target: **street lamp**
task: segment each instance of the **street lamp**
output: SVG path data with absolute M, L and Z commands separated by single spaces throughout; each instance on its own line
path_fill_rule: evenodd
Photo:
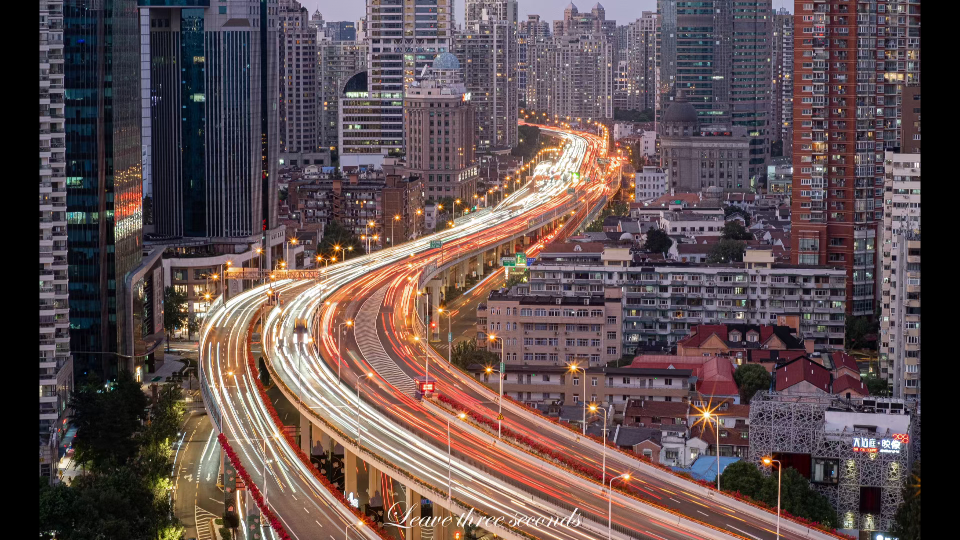
M 495 342 L 498 338 L 501 343 L 501 370 L 495 370 L 491 367 L 487 367 L 485 371 L 489 374 L 495 371 L 500 375 L 500 385 L 498 405 L 499 405 L 498 414 L 498 438 L 502 438 L 502 413 L 503 391 L 503 383 L 505 364 L 505 340 L 501 337 L 497 337 L 494 335 L 490 335 L 488 339 Z
M 777 519 L 777 525 L 776 536 L 778 540 L 780 537 L 780 524 L 781 502 L 781 490 L 782 468 L 782 464 L 779 460 L 775 460 L 770 457 L 762 457 L 762 463 L 766 466 L 772 466 L 773 463 L 777 463 L 778 471 L 778 486 Z
M 448 362 L 452 365 L 452 312 L 451 310 L 438 307 L 438 314 L 446 313 L 448 320 Z
M 606 408 L 601 408 L 594 404 L 590 404 L 590 412 L 595 412 L 599 411 L 603 413 L 604 422 L 602 431 L 603 435 L 603 445 L 602 454 L 603 458 L 602 475 L 602 484 L 606 484 L 605 477 L 606 466 L 605 463 L 606 442 L 607 422 L 607 418 L 608 412 Z
M 402 217 L 399 215 L 395 215 L 392 222 L 391 223 L 391 246 L 395 246 L 394 225 L 394 223 L 399 221 Z
M 450 417 L 447 418 L 448 452 L 448 501 L 452 501 L 452 449 L 451 428 Z M 465 420 L 466 414 L 461 412 L 457 417 L 461 420 Z
M 620 479 L 627 481 L 631 478 L 629 473 L 625 473 L 619 476 L 611 478 L 610 484 L 610 489 L 608 493 L 608 540 L 610 540 L 612 536 L 612 485 L 615 480 Z
M 365 377 L 358 377 L 357 390 L 357 426 L 358 434 L 357 441 L 358 449 L 361 443 L 361 394 L 362 384 L 373 378 L 373 372 L 367 373 Z
M 720 423 L 719 416 L 715 415 L 714 416 L 710 410 L 704 410 L 702 413 L 702 417 L 708 424 L 712 419 L 716 424 L 716 432 L 717 444 L 716 448 L 717 468 L 717 490 L 721 492 L 720 485 L 720 454 L 719 435 Z
M 342 384 L 341 373 L 342 357 L 341 350 L 341 343 L 342 327 L 345 325 L 349 327 L 353 325 L 353 320 L 347 320 L 347 321 L 338 325 L 337 341 L 338 351 L 338 384 Z
M 345 526 L 345 540 L 348 540 L 348 533 L 351 526 L 352 525 L 348 524 L 346 525 Z M 364 523 L 363 521 L 358 521 L 355 526 L 358 529 L 363 527 Z
M 568 366 L 573 373 L 579 370 L 583 372 L 584 390 L 584 394 L 585 396 L 586 374 L 585 368 L 581 368 L 576 364 L 571 364 Z M 583 421 L 582 432 L 585 437 L 586 433 L 586 401 L 584 398 L 583 403 Z

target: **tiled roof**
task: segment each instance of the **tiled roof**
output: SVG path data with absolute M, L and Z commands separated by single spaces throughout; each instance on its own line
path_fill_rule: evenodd
M 746 340 L 747 333 L 752 330 L 759 333 L 758 345 L 762 346 L 769 340 L 771 336 L 775 335 L 783 342 L 787 349 L 803 349 L 803 342 L 791 333 L 791 328 L 786 326 L 764 325 L 731 324 L 729 325 L 699 325 L 691 329 L 694 333 L 681 340 L 680 344 L 685 347 L 697 348 L 712 335 L 716 335 L 731 348 L 737 348 L 742 346 L 742 342 Z M 729 342 L 729 332 L 738 331 L 741 335 L 741 341 L 735 342 Z
M 696 385 L 697 391 L 704 396 L 710 396 L 721 395 L 725 396 L 738 394 L 739 390 L 734 380 L 732 363 L 728 358 L 716 357 L 709 357 L 708 361 L 702 364 L 698 372 L 695 372 L 698 378 Z
M 834 369 L 838 369 L 842 367 L 846 367 L 855 373 L 859 373 L 859 368 L 854 357 L 843 352 L 836 352 L 830 354 Z
M 804 381 L 811 383 L 814 387 L 830 394 L 830 371 L 818 364 L 812 361 L 807 356 L 801 356 L 776 370 L 776 390 L 780 392 Z
M 629 367 L 640 368 L 662 368 L 672 366 L 676 369 L 697 369 L 705 362 L 711 358 L 710 356 L 685 356 L 663 355 L 641 355 L 635 357 Z
M 623 417 L 630 419 L 640 417 L 685 418 L 690 408 L 689 404 L 678 401 L 673 401 L 669 402 L 665 401 L 643 400 L 630 400 Z
M 848 374 L 845 374 L 834 380 L 833 384 L 832 393 L 837 394 L 841 394 L 851 390 L 865 396 L 869 395 L 869 392 L 865 384 L 860 380 Z
M 602 253 L 604 250 L 604 244 L 597 242 L 579 242 L 577 243 L 551 243 L 546 245 L 541 251 L 541 253 Z M 580 252 L 575 251 L 575 247 L 580 246 Z

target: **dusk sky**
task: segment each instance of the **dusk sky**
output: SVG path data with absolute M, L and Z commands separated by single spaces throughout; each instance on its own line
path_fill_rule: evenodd
M 318 7 L 325 19 L 331 21 L 340 20 L 358 21 L 365 13 L 365 0 L 349 0 L 337 2 L 331 2 L 327 0 L 299 0 L 312 14 Z M 642 11 L 656 11 L 656 0 L 600 0 L 605 9 L 607 18 L 615 20 L 620 24 L 631 22 L 640 17 Z M 569 0 L 519 0 L 519 20 L 525 20 L 527 14 L 539 14 L 543 20 L 550 21 L 562 19 L 563 11 Z M 575 0 L 574 3 L 580 11 L 589 11 L 597 0 Z M 455 12 L 458 23 L 463 23 L 464 0 L 455 0 Z M 793 0 L 772 0 L 774 9 L 785 7 L 793 12 Z

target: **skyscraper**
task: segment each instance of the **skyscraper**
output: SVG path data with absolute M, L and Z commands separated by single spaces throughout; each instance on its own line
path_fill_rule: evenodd
M 624 26 L 617 27 L 617 54 L 618 62 L 614 93 L 614 107 L 618 109 L 643 111 L 654 109 L 656 56 L 656 39 L 657 17 L 655 12 L 644 11 L 641 18 Z
M 319 85 L 317 44 L 318 36 L 317 30 L 309 25 L 308 11 L 295 0 L 281 0 L 279 15 L 280 43 L 279 90 L 280 154 L 294 160 L 305 159 L 312 162 L 318 150 L 318 89 Z
M 460 61 L 464 76 L 464 84 L 470 95 L 476 115 L 477 141 L 477 151 L 501 150 L 511 148 L 517 144 L 518 90 L 518 66 L 519 62 L 516 11 L 516 0 L 474 0 L 467 3 L 467 21 L 455 41 L 455 53 Z M 514 17 L 500 20 L 500 16 Z M 471 20 L 471 14 L 479 17 Z
M 665 88 L 673 94 L 678 87 L 686 90 L 688 99 L 697 110 L 703 125 L 720 123 L 746 127 L 751 137 L 750 162 L 751 182 L 764 173 L 770 145 L 769 124 L 770 74 L 771 0 L 759 0 L 752 2 L 736 2 L 732 0 L 709 0 L 693 3 L 670 0 L 658 0 L 658 14 L 661 19 L 661 78 Z
M 319 105 L 320 127 L 319 132 L 320 146 L 332 151 L 338 149 L 338 131 L 339 101 L 346 81 L 359 71 L 366 71 L 367 51 L 367 43 L 363 41 L 334 41 L 324 35 L 319 42 L 319 62 L 320 90 Z
M 531 14 L 526 21 L 521 22 L 518 40 L 519 44 L 518 52 L 519 74 L 518 92 L 521 100 L 528 110 L 546 111 L 546 104 L 544 84 L 546 83 L 545 74 L 545 57 L 548 47 L 550 32 L 549 23 L 540 20 L 540 15 Z
M 782 145 L 782 152 L 784 156 L 792 155 L 793 126 L 792 122 L 793 96 L 793 15 L 783 7 L 774 15 L 772 47 L 772 87 L 770 103 L 771 112 L 771 122 L 770 137 L 772 141 L 780 141 Z
M 811 4 L 797 4 L 795 21 L 793 121 L 794 125 L 792 223 L 792 261 L 799 264 L 840 264 L 848 270 L 846 313 L 856 316 L 873 316 L 877 307 L 877 224 L 883 220 L 884 151 L 898 149 L 901 143 L 902 97 L 905 85 L 920 85 L 920 20 L 919 0 L 884 2 L 864 0 L 853 6 L 847 1 L 833 0 Z
M 384 157 L 390 154 L 398 155 L 403 152 L 403 112 L 402 101 L 404 91 L 438 54 L 450 51 L 453 34 L 453 0 L 439 0 L 429 5 L 418 5 L 417 0 L 368 0 L 366 11 L 366 34 L 369 41 L 366 107 L 379 120 L 374 124 L 368 124 L 362 137 L 341 137 L 340 152 L 340 165 L 382 164 Z M 352 130 L 361 124 L 340 125 L 341 133 Z
M 67 210 L 67 193 L 65 171 L 63 5 L 62 0 L 40 3 L 39 51 L 40 55 L 40 132 L 39 137 L 40 175 L 40 234 L 39 251 L 40 265 L 39 378 L 40 388 L 39 421 L 40 451 L 40 476 L 54 477 L 58 443 L 61 436 L 62 420 L 73 384 L 73 365 L 70 353 L 69 314 L 67 265 L 68 259 Z
M 129 292 L 124 289 L 125 277 L 140 264 L 142 256 L 142 208 L 140 74 L 140 28 L 136 0 L 116 0 L 107 3 L 84 0 L 64 0 L 63 10 L 66 194 L 66 222 L 68 241 L 70 348 L 73 355 L 75 377 L 79 379 L 91 372 L 113 379 L 122 368 L 133 372 L 143 364 L 143 357 L 127 358 L 119 355 L 133 355 L 133 346 L 128 342 L 131 306 Z M 54 274 L 54 282 L 62 286 L 66 281 Z
M 549 115 L 572 120 L 581 119 L 600 119 L 613 117 L 613 40 L 600 32 L 587 35 L 554 35 L 546 51 L 546 68 L 544 76 L 546 80 L 547 102 L 546 110 Z

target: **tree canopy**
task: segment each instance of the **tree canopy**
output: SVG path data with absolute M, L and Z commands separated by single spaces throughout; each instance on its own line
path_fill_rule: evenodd
M 339 259 L 362 255 L 365 253 L 363 242 L 349 229 L 337 221 L 332 221 L 325 226 L 323 235 L 317 247 L 317 253 L 325 257 L 335 256 Z M 334 249 L 341 246 L 345 250 Z M 352 247 L 352 252 L 348 249 Z
M 754 394 L 758 391 L 768 390 L 770 386 L 771 376 L 763 366 L 759 364 L 746 364 L 737 368 L 734 373 L 734 380 L 738 387 L 742 404 L 749 404 Z
M 886 396 L 890 394 L 889 385 L 887 381 L 874 375 L 866 375 L 861 377 L 861 381 L 865 384 L 871 396 Z
M 716 243 L 708 254 L 706 262 L 711 263 L 719 263 L 742 262 L 746 246 L 744 242 L 738 240 L 726 239 L 722 239 L 720 242 Z
M 179 291 L 173 287 L 166 287 L 164 291 L 164 305 L 163 322 L 165 331 L 171 335 L 175 330 L 183 328 L 187 321 L 188 314 L 186 309 L 187 305 L 187 296 L 185 291 Z
M 904 483 L 901 489 L 903 502 L 896 512 L 891 533 L 901 540 L 921 540 L 921 519 L 920 460 L 914 462 L 910 480 Z
M 846 348 L 853 349 L 876 348 L 876 340 L 871 341 L 867 339 L 868 335 L 876 333 L 879 328 L 879 322 L 871 322 L 866 316 L 854 317 L 846 317 Z
M 666 232 L 658 228 L 654 228 L 647 231 L 646 240 L 644 244 L 644 250 L 649 252 L 662 253 L 666 252 L 673 246 L 673 241 Z
M 736 220 L 733 220 L 725 222 L 721 236 L 722 239 L 731 240 L 749 240 L 753 239 L 752 234 L 747 231 L 743 224 Z
M 792 467 L 783 469 L 781 484 L 781 508 L 789 513 L 834 528 L 838 526 L 836 511 L 827 498 L 811 488 L 808 480 Z M 721 488 L 726 492 L 735 492 L 776 507 L 778 484 L 776 464 L 771 475 L 765 477 L 754 463 L 747 461 L 738 461 L 728 466 L 723 472 L 720 479 Z
M 452 360 L 453 364 L 465 370 L 470 364 L 491 365 L 496 365 L 500 362 L 501 358 L 498 354 L 478 348 L 475 341 L 470 339 L 455 344 L 452 351 Z
M 749 226 L 751 222 L 750 219 L 750 214 L 736 206 L 730 205 L 724 205 L 724 214 L 726 219 L 733 215 L 737 215 L 743 218 L 746 226 Z

